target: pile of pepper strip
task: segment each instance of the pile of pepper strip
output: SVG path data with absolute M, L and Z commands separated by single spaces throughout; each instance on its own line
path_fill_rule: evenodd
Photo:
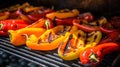
M 55 10 L 49 8 L 41 7 L 37 7 L 31 6 L 27 3 L 24 4 L 18 8 L 13 10 L 9 10 L 6 12 L 1 12 L 0 19 L 0 30 L 1 36 L 5 36 L 4 33 L 7 36 L 9 32 L 9 35 L 10 41 L 12 45 L 17 46 L 25 45 L 32 50 L 49 51 L 53 50 L 58 49 L 58 53 L 59 57 L 65 60 L 74 60 L 78 58 L 80 58 L 80 60 L 83 65 L 87 64 L 91 64 L 91 66 L 95 67 L 97 64 L 103 60 L 105 55 L 116 51 L 120 51 L 120 26 L 119 28 L 120 22 L 120 16 L 117 16 L 110 18 L 109 19 L 104 17 L 96 18 L 89 12 L 82 13 L 80 14 L 79 10 L 75 9 L 69 10 L 71 9 L 63 9 L 55 11 Z

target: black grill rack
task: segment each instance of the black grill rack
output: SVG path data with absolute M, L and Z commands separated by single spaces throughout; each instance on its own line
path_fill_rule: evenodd
M 70 66 L 75 67 L 82 67 L 81 62 L 80 64 L 79 60 L 71 61 L 65 61 L 58 57 L 58 56 L 56 51 L 58 50 L 43 52 L 45 51 L 35 51 L 31 50 L 28 48 L 24 46 L 18 47 L 13 46 L 10 42 L 9 39 L 9 38 L 0 37 L 0 50 L 2 50 L 6 52 L 14 55 L 29 61 L 43 67 L 72 67 Z
M 0 37 L 0 50 L 1 50 L 10 54 L 14 55 L 18 57 L 26 60 L 35 64 L 39 65 L 41 67 L 86 67 L 84 66 L 80 63 L 79 59 L 77 59 L 73 61 L 66 61 L 60 58 L 59 57 L 57 54 L 57 50 L 49 51 L 39 51 L 31 50 L 25 46 L 17 47 L 14 46 L 10 43 L 9 38 L 4 37 Z M 111 64 L 114 59 L 117 55 L 116 53 L 111 55 L 105 56 L 105 60 L 102 61 L 104 62 L 102 62 L 96 67 L 111 67 Z

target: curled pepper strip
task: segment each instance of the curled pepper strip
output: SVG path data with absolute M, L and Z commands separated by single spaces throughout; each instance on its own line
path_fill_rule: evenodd
M 111 30 L 103 28 L 105 27 L 100 26 L 99 28 L 100 30 L 101 31 L 106 34 L 109 34 L 117 30 L 114 30 L 116 29 Z
M 92 32 L 97 30 L 97 29 L 93 27 L 89 27 L 88 25 L 84 25 L 80 24 L 80 20 L 79 19 L 75 19 L 74 21 L 73 19 L 73 25 L 77 26 L 80 30 L 82 30 L 86 32 Z
M 119 48 L 120 48 L 118 44 L 111 42 L 107 43 L 100 44 L 94 47 L 85 49 L 85 50 L 80 53 L 80 60 L 82 63 L 83 64 L 87 64 L 92 63 L 90 64 L 95 66 L 98 62 L 102 61 L 103 58 L 105 54 L 108 54 L 112 52 L 120 50 Z
M 65 40 L 61 42 L 59 47 L 58 48 L 58 54 L 62 59 L 67 60 L 73 60 L 78 58 L 79 56 L 80 50 L 84 45 L 84 39 L 81 38 L 84 37 L 85 37 L 85 33 L 83 31 L 79 30 L 75 32 L 75 35 L 74 33 L 72 34 L 68 32 L 66 33 L 64 37 L 66 37 L 63 39 Z
M 100 43 L 101 43 L 114 42 L 118 42 L 120 38 L 120 34 L 119 29 L 117 32 L 117 30 L 107 35 L 102 39 Z
M 48 18 L 51 18 L 52 20 L 56 17 L 61 18 L 65 18 L 74 17 L 79 15 L 79 11 L 76 9 L 71 10 L 73 11 L 67 11 L 63 12 L 65 11 L 61 12 L 58 11 L 46 14 L 47 19 Z
M 8 36 L 8 33 L 4 31 L 0 31 L 0 36 Z
M 21 28 L 23 29 L 15 30 L 8 30 L 9 35 L 10 39 L 10 42 L 15 46 L 20 46 L 25 44 L 26 42 L 26 37 L 24 35 L 30 36 L 32 34 L 36 35 L 37 37 L 43 34 L 46 30 L 42 28 Z
M 73 25 L 72 21 L 76 18 L 60 18 L 56 17 L 52 20 L 55 20 L 53 21 L 55 26 L 58 25 Z
M 110 23 L 106 23 L 104 24 L 100 26 L 99 25 L 99 29 L 102 33 L 106 34 L 109 34 L 117 30 L 118 29 L 114 29 L 113 25 Z

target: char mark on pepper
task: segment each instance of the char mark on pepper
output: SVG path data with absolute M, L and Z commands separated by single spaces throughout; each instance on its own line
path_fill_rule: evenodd
M 64 49 L 63 55 L 65 55 L 68 51 L 71 45 L 71 40 L 73 37 L 72 33 L 69 37 L 69 40 L 68 38 L 67 43 Z

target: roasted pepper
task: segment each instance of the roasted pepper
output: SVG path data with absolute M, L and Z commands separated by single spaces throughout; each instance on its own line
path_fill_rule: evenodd
M 78 58 L 79 56 L 80 50 L 84 45 L 84 43 L 86 35 L 83 31 L 79 30 L 71 34 L 70 32 L 67 32 L 64 37 L 65 37 L 64 40 L 65 41 L 61 41 L 60 46 L 58 48 L 58 54 L 62 59 L 67 60 L 73 60 Z
M 101 43 L 114 42 L 115 42 L 119 41 L 120 37 L 120 33 L 118 29 L 118 32 L 117 30 L 109 34 L 104 37 L 103 38 L 100 43 Z
M 0 21 L 0 31 L 4 32 L 6 35 L 5 36 L 7 36 L 9 35 L 6 33 L 9 33 L 6 31 L 11 30 L 17 30 L 25 27 L 29 25 L 28 23 L 23 20 L 15 19 L 17 20 L 4 20 Z M 0 36 L 4 36 L 1 32 Z
M 86 19 L 86 20 L 78 17 L 78 19 L 74 19 L 73 21 L 73 25 L 77 26 L 78 28 L 86 32 L 91 32 L 99 30 L 99 26 L 103 25 L 107 23 L 108 23 L 106 18 L 104 17 L 102 17 L 94 21 L 93 22 L 91 18 L 91 20 L 87 19 L 89 20 Z M 89 22 L 90 21 L 92 22 Z
M 109 34 L 117 30 L 114 29 L 110 30 L 105 28 L 101 26 L 99 28 L 101 32 L 106 33 L 104 34 Z
M 80 14 L 79 17 L 81 19 L 89 21 L 89 22 L 94 20 L 94 16 L 91 14 L 93 13 L 87 12 Z
M 51 29 L 55 32 L 56 32 L 56 34 L 60 35 L 64 35 L 66 32 L 71 31 L 71 32 L 77 29 L 74 27 L 63 25 L 59 25 Z M 74 28 L 74 29 L 73 30 L 73 28 Z
M 53 50 L 57 48 L 58 48 L 60 42 L 65 38 L 62 36 L 72 28 L 69 26 L 60 25 L 58 26 L 57 26 L 51 29 L 47 30 L 45 30 L 47 31 L 40 36 L 41 37 L 37 37 L 34 35 L 30 35 L 32 36 L 28 37 L 26 44 L 28 47 L 34 50 L 43 50 L 44 51 L 49 50 Z M 32 40 L 35 39 L 37 40 Z
M 58 25 L 73 25 L 72 21 L 76 18 L 59 18 L 55 17 L 53 21 L 55 26 Z
M 100 31 L 105 34 L 109 34 L 117 30 L 118 29 L 115 29 L 111 23 L 106 23 L 103 25 L 99 26 Z
M 85 50 L 80 53 L 80 60 L 82 64 L 91 64 L 91 66 L 95 66 L 98 62 L 102 61 L 102 59 L 103 59 L 105 54 L 108 54 L 112 52 L 120 50 L 120 46 L 118 44 L 111 42 L 107 43 L 105 43 L 97 45 L 97 46 L 85 49 Z
M 10 42 L 14 45 L 16 46 L 25 45 L 26 41 L 26 39 L 25 35 L 29 36 L 33 34 L 37 36 L 37 37 L 44 33 L 46 30 L 42 28 L 21 28 L 23 29 L 15 30 L 8 30 L 9 35 L 10 39 Z
M 51 18 L 52 20 L 56 17 L 61 18 L 65 18 L 74 17 L 79 15 L 79 10 L 75 9 L 71 10 L 72 11 L 68 10 L 67 11 L 65 10 L 59 11 L 61 10 L 58 11 L 46 14 L 47 19 L 48 18 Z
M 10 13 L 11 12 L 0 12 L 0 20 L 5 20 L 9 17 Z
M 97 29 L 91 26 L 89 26 L 86 24 L 83 25 L 83 22 L 80 21 L 82 20 L 76 19 L 73 20 L 73 25 L 77 26 L 80 30 L 82 30 L 86 32 L 92 32 L 97 30 Z
M 79 56 L 80 55 L 81 55 L 83 51 L 84 51 L 89 48 L 95 47 L 97 44 L 98 46 L 98 44 L 100 41 L 102 37 L 102 33 L 99 31 L 95 31 L 93 32 L 92 32 L 88 34 L 87 34 L 85 42 L 85 44 L 80 50 Z
M 77 27 L 73 25 L 70 30 L 70 33 L 73 33 L 79 30 L 78 29 Z
M 23 10 L 19 9 L 16 11 L 16 15 L 17 13 L 18 15 L 21 19 L 26 21 L 30 23 L 32 23 L 32 20 L 25 15 L 22 11 Z
M 53 22 L 51 19 L 47 18 L 42 18 L 37 21 L 33 23 L 26 27 L 31 28 L 41 28 L 50 29 L 54 27 Z
M 26 44 L 27 47 L 33 50 L 43 50 L 44 51 L 53 50 L 57 48 L 58 48 L 59 44 L 64 38 L 63 36 L 55 34 L 57 33 L 55 32 L 51 29 L 49 30 L 48 30 L 39 37 L 38 38 L 34 35 L 32 35 L 27 39 Z
M 102 38 L 102 33 L 99 31 L 93 31 L 95 32 L 88 33 L 86 37 L 87 38 L 85 42 L 86 44 L 86 46 L 90 45 L 88 46 L 94 46 L 100 42 Z
M 28 14 L 27 13 L 27 17 L 34 21 L 36 21 L 46 16 L 46 14 L 53 12 L 55 11 L 49 8 L 48 9 L 42 8 L 38 10 L 34 10 Z

